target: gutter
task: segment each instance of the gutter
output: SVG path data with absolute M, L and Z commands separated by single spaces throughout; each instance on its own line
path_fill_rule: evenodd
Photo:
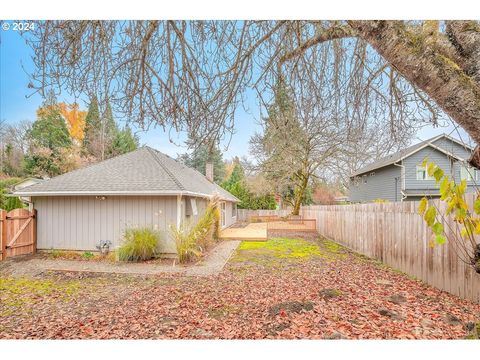
M 144 196 L 152 195 L 167 196 L 187 196 L 209 198 L 213 197 L 213 195 L 209 194 L 187 191 L 57 191 L 53 192 L 45 191 L 35 191 L 27 192 L 17 191 L 6 195 L 11 197 L 16 196 L 20 197 L 51 196 L 94 196 L 98 195 L 111 196 L 133 196 L 137 195 Z M 235 198 L 230 198 L 222 197 L 221 194 L 217 194 L 224 200 L 235 202 L 239 202 L 239 200 Z
M 395 166 L 397 166 L 401 168 L 401 190 L 400 188 L 402 197 L 400 201 L 406 200 L 407 196 L 405 193 L 405 167 L 403 164 L 403 158 L 402 160 L 402 164 L 394 163 L 392 164 Z

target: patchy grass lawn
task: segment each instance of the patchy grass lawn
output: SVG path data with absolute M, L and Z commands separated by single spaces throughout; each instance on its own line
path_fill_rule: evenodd
M 138 276 L 80 274 L 76 273 L 52 273 L 33 279 L 0 278 L 0 338 L 233 338 L 248 339 L 271 338 L 316 338 L 320 339 L 343 338 L 456 338 L 473 337 L 477 330 L 475 323 L 480 321 L 480 305 L 465 301 L 425 285 L 379 263 L 351 252 L 333 242 L 311 235 L 301 236 L 271 238 L 268 242 L 243 242 L 220 275 L 203 278 L 168 275 L 144 277 Z

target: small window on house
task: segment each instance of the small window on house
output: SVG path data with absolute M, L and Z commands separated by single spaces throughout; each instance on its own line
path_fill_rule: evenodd
M 197 216 L 198 214 L 196 199 L 195 198 L 191 198 L 190 201 L 190 203 L 192 211 L 193 216 Z
M 428 176 L 428 172 L 427 171 L 426 166 L 418 165 L 416 167 L 416 179 L 419 180 L 434 180 L 434 177 L 432 176 Z
M 476 181 L 477 179 L 477 171 L 472 167 L 463 165 L 461 168 L 461 180 L 472 181 Z
M 363 175 L 363 183 L 366 184 L 367 182 L 367 175 Z
M 237 215 L 237 203 L 233 203 L 232 206 L 232 218 L 235 218 Z

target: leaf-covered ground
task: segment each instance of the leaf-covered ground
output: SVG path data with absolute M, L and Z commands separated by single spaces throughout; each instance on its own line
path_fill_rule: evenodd
M 0 338 L 228 338 L 252 339 L 271 338 L 316 338 L 321 339 L 344 338 L 406 339 L 421 338 L 462 338 L 477 331 L 474 324 L 480 320 L 480 305 L 463 300 L 425 285 L 370 259 L 349 252 L 336 244 L 325 240 L 305 237 L 301 238 L 276 238 L 264 243 L 243 242 L 221 275 L 202 278 L 168 275 L 146 277 L 68 273 L 53 273 L 34 279 L 0 278 Z

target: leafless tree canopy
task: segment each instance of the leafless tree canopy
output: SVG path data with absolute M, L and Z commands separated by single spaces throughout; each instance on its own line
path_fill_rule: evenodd
M 419 125 L 421 121 L 437 121 L 439 110 L 429 98 L 433 96 L 429 89 L 399 70 L 398 61 L 403 61 L 383 50 L 381 45 L 396 40 L 407 49 L 402 32 L 425 33 L 422 24 L 400 22 L 280 21 L 48 21 L 39 23 L 34 33 L 24 34 L 34 51 L 36 70 L 32 77 L 31 87 L 43 93 L 47 88 L 64 89 L 77 96 L 96 94 L 103 104 L 108 98 L 116 112 L 144 127 L 157 124 L 168 130 L 187 131 L 196 144 L 219 140 L 229 136 L 234 128 L 234 112 L 242 104 L 247 88 L 255 89 L 263 103 L 271 100 L 273 86 L 281 75 L 297 90 L 301 84 L 302 92 L 314 91 L 315 96 L 329 98 L 329 111 L 346 117 L 353 122 L 377 122 L 389 127 L 389 131 L 394 137 L 400 129 Z M 443 30 L 437 44 L 443 44 L 447 38 Z M 383 31 L 384 38 L 374 37 L 376 31 Z M 469 64 L 469 70 L 476 72 L 475 64 Z M 417 46 L 428 46 L 428 40 Z M 447 45 L 451 51 L 456 51 L 452 45 Z

